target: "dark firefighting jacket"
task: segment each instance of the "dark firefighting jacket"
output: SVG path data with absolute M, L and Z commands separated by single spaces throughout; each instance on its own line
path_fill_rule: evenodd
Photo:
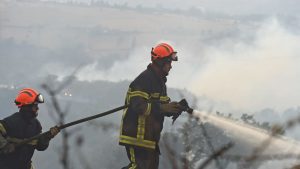
M 12 143 L 16 143 L 26 138 L 29 138 L 38 134 L 42 132 L 42 128 L 40 122 L 35 118 L 28 118 L 25 114 L 25 112 L 18 112 L 0 121 L 0 132 L 3 137 L 7 141 Z M 31 159 L 36 148 L 38 151 L 42 151 L 48 148 L 49 143 L 49 139 L 43 137 L 37 140 L 34 140 L 24 145 L 17 147 L 15 151 L 11 153 L 4 154 L 0 153 L 0 168 L 7 169 L 31 169 Z
M 147 69 L 140 74 L 130 85 L 126 96 L 125 103 L 130 105 L 125 109 L 123 114 L 120 132 L 119 145 L 125 145 L 136 146 L 151 149 L 156 149 L 160 138 L 160 134 L 162 130 L 163 126 L 164 118 L 164 113 L 159 111 L 159 107 L 161 103 L 166 103 L 170 102 L 170 98 L 167 95 L 166 84 L 166 79 L 159 76 L 155 71 L 151 65 L 148 65 Z M 147 107 L 145 108 L 139 108 L 141 107 Z

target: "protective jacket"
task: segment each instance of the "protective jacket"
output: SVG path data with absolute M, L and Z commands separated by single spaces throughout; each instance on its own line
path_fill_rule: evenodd
M 2 138 L 9 142 L 16 143 L 22 140 L 22 139 L 29 138 L 38 134 L 42 132 L 42 128 L 40 122 L 35 118 L 30 118 L 26 116 L 26 112 L 18 112 L 0 121 L 0 131 Z M 38 151 L 42 151 L 48 148 L 49 143 L 49 139 L 44 137 L 37 140 L 34 140 L 24 145 L 17 147 L 15 151 L 11 153 L 4 154 L 0 153 L 0 169 L 31 169 L 31 159 L 36 148 Z
M 167 95 L 166 84 L 166 77 L 162 77 L 154 70 L 153 65 L 150 64 L 145 71 L 142 72 L 130 85 L 126 96 L 125 103 L 130 105 L 127 109 L 125 109 L 123 114 L 120 132 L 119 145 L 135 146 L 140 147 L 148 149 L 155 149 L 157 148 L 163 126 L 164 118 L 164 113 L 160 111 L 159 107 L 161 103 L 166 103 L 170 102 L 170 99 Z

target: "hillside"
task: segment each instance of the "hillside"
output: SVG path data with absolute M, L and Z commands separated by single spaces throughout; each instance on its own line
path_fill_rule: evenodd
M 207 34 L 213 32 L 216 34 L 231 31 L 236 27 L 237 22 L 231 19 L 223 20 L 216 19 L 214 20 L 199 16 L 188 16 L 167 12 L 165 13 L 152 11 L 144 12 L 128 8 L 119 8 L 95 6 L 88 6 L 70 5 L 51 3 L 41 3 L 21 2 L 15 2 L 0 3 L 1 15 L 0 24 L 1 22 L 1 39 L 13 38 L 19 41 L 29 42 L 35 45 L 52 49 L 72 40 L 76 39 L 79 44 L 86 45 L 93 53 L 105 49 L 111 49 L 111 45 L 117 45 L 124 49 L 130 48 L 130 45 L 134 38 L 134 43 L 147 43 L 155 41 L 160 37 L 172 39 L 189 39 L 202 38 Z

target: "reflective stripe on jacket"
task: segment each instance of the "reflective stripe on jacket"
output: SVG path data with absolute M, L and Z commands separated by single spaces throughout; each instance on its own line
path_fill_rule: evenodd
M 163 127 L 164 115 L 159 111 L 159 107 L 160 103 L 164 102 L 166 103 L 170 101 L 170 99 L 167 95 L 165 81 L 158 76 L 154 71 L 150 65 L 149 65 L 146 70 L 139 75 L 130 85 L 126 96 L 125 103 L 131 105 L 125 109 L 123 114 L 120 132 L 119 144 L 124 145 L 129 145 L 147 148 L 151 149 L 155 149 L 160 138 L 160 134 Z M 137 107 L 140 105 L 144 105 L 144 111 L 142 111 Z
M 29 138 L 38 134 L 41 133 L 42 129 L 40 122 L 35 118 L 31 119 L 25 118 L 24 113 L 18 112 L 0 121 L 0 130 L 1 134 L 7 142 L 16 143 L 20 142 L 24 139 Z M 24 145 L 17 147 L 15 151 L 11 153 L 5 154 L 0 154 L 0 166 L 6 166 L 10 169 L 29 169 L 32 167 L 31 163 L 31 159 L 34 153 L 35 149 L 40 150 L 40 151 L 45 150 L 48 146 L 48 142 L 42 141 L 38 140 L 34 140 Z

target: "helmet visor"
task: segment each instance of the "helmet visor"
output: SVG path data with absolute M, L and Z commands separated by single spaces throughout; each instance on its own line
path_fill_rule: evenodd
M 172 62 L 173 61 L 178 61 L 178 59 L 177 52 L 173 52 L 171 55 Z
M 44 98 L 42 94 L 38 94 L 38 95 L 35 102 L 40 103 L 44 103 Z

